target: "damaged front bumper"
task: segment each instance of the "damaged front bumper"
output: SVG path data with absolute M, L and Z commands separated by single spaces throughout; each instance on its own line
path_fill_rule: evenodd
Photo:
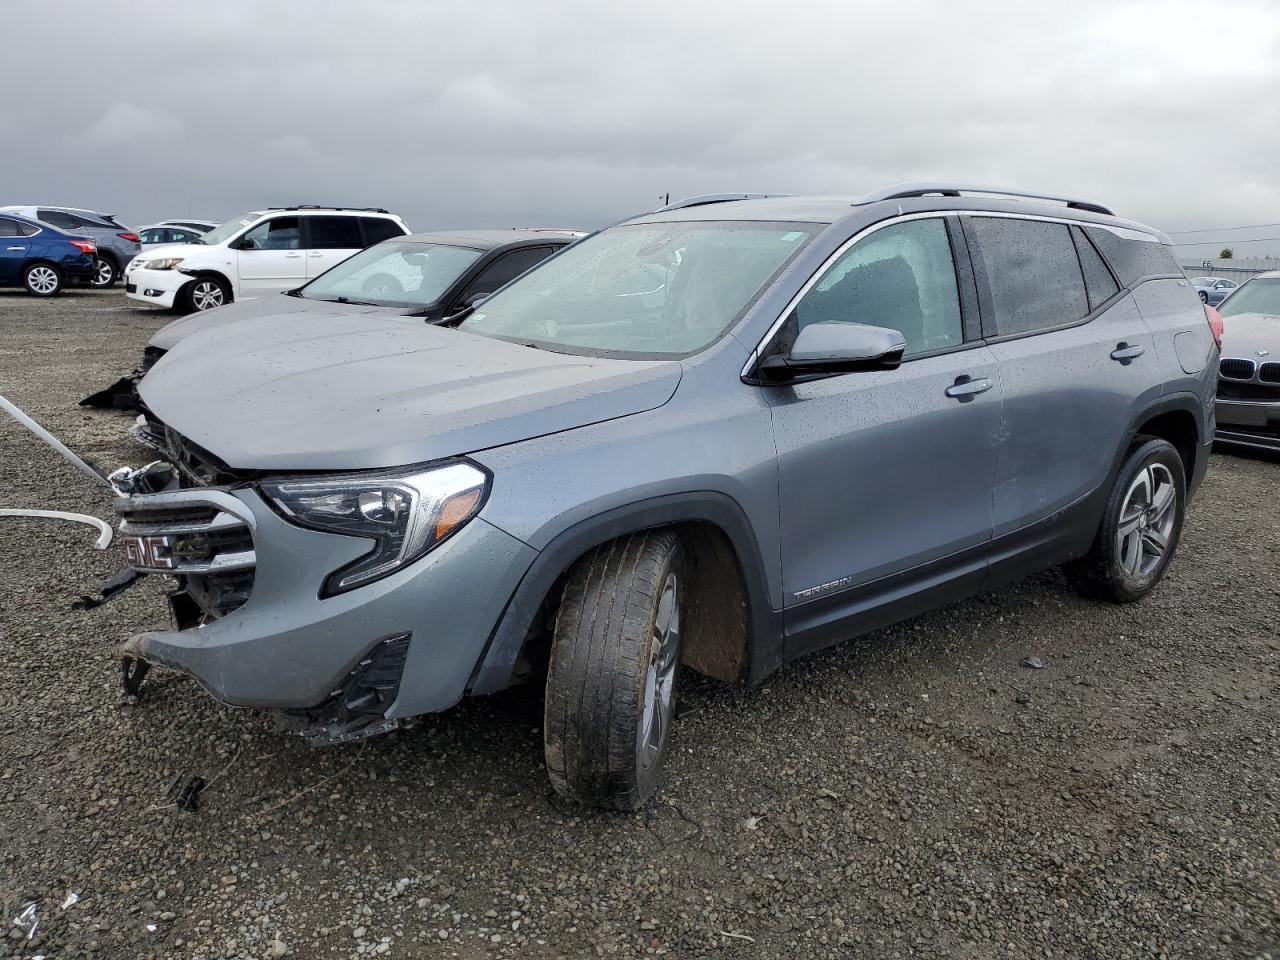
M 237 488 L 193 488 L 123 496 L 116 502 L 130 565 L 139 571 L 176 576 L 178 588 L 172 596 L 178 629 L 143 632 L 128 640 L 124 653 L 188 673 L 216 698 L 230 704 L 294 711 L 326 740 L 344 739 L 353 731 L 376 732 L 405 718 L 445 709 L 458 702 L 511 593 L 537 552 L 478 517 L 432 552 L 391 576 L 344 593 L 320 598 L 326 577 L 367 552 L 371 541 L 301 528 L 282 519 L 250 485 Z

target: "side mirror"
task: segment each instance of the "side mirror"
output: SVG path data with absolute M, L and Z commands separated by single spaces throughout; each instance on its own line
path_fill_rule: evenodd
M 773 380 L 785 380 L 809 374 L 830 374 L 873 370 L 894 369 L 900 365 L 906 345 L 904 336 L 898 330 L 855 323 L 823 322 L 808 325 L 801 330 L 788 354 L 771 356 L 761 362 L 758 369 L 763 377 Z

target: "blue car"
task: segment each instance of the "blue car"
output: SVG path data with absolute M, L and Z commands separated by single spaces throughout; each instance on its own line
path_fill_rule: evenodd
M 88 283 L 93 280 L 96 246 L 95 241 L 71 235 L 42 222 L 11 214 L 0 214 L 0 286 L 24 286 L 32 296 L 47 297 L 58 294 L 67 283 Z

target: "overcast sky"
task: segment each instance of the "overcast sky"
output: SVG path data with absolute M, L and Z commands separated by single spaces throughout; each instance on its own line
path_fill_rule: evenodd
M 182 214 L 223 218 L 252 207 L 303 202 L 388 207 L 416 228 L 514 225 L 593 226 L 655 206 L 659 196 L 734 191 L 858 193 L 892 182 L 936 177 L 1080 194 L 1169 231 L 1280 222 L 1280 2 L 1122 2 L 815 2 L 532 0 L 469 2 L 112 2 L 40 1 L 4 5 L 6 96 L 0 119 L 0 191 L 4 202 L 48 202 L 96 208 L 136 225 Z M 1245 236 L 1278 237 L 1274 243 L 1231 243 L 1237 254 L 1280 252 L 1280 227 L 1173 237 L 1209 240 L 1213 250 Z

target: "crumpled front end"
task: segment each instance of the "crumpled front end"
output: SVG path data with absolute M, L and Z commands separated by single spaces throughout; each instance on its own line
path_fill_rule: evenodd
M 216 486 L 188 486 L 120 497 L 116 505 L 128 561 L 135 570 L 175 578 L 170 598 L 176 628 L 139 633 L 127 642 L 124 653 L 188 673 L 219 700 L 236 705 L 289 711 L 312 740 L 330 742 L 381 732 L 412 716 L 447 709 L 459 700 L 510 595 L 537 552 L 477 517 L 429 554 L 385 578 L 336 595 L 324 595 L 325 579 L 369 552 L 371 540 L 308 529 L 289 522 L 272 508 L 250 480 Z M 182 462 L 184 483 L 192 484 L 199 468 Z

